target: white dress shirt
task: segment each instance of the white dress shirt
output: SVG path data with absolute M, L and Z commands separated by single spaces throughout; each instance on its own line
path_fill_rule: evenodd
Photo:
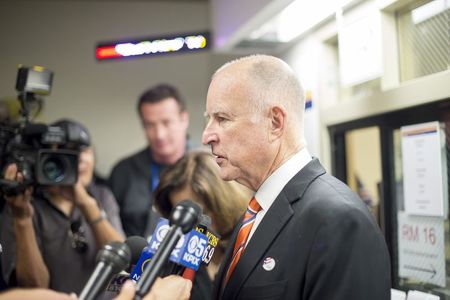
M 288 182 L 305 166 L 313 159 L 306 148 L 303 148 L 284 163 L 268 177 L 260 187 L 254 196 L 261 207 L 261 209 L 257 214 L 246 244 L 249 242 L 253 234 L 261 222 L 267 212 L 279 194 Z

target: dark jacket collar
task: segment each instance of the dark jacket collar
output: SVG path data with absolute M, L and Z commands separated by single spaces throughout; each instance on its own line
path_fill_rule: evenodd
M 213 294 L 216 299 L 235 299 L 246 280 L 277 236 L 294 213 L 292 203 L 300 200 L 308 187 L 314 180 L 326 172 L 316 157 L 314 158 L 292 178 L 283 189 L 267 212 L 262 221 L 257 228 L 234 270 L 227 285 L 224 290 L 222 297 L 220 288 L 229 265 L 234 241 L 241 226 L 236 226 L 226 251 L 222 264 L 217 275 Z

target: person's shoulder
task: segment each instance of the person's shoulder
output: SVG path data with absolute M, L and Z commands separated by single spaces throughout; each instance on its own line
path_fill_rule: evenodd
M 337 200 L 340 198 L 350 199 L 355 200 L 359 200 L 357 194 L 352 191 L 348 185 L 337 178 L 329 174 L 326 173 L 321 176 L 320 175 L 315 183 L 316 184 L 315 188 L 320 189 L 324 193 L 330 194 L 334 196 Z
M 113 170 L 121 170 L 125 168 L 129 168 L 133 165 L 138 164 L 142 164 L 143 161 L 149 160 L 150 155 L 150 151 L 149 147 L 145 147 L 145 148 L 138 151 L 121 159 L 114 165 Z
M 366 214 L 367 209 L 361 199 L 344 183 L 335 177 L 326 173 L 324 173 L 316 178 L 309 184 L 304 193 L 299 200 L 300 208 L 308 210 L 308 213 L 316 213 L 323 216 L 332 216 L 341 213 L 345 214 L 357 212 L 357 215 L 361 213 Z
M 88 185 L 87 189 L 90 194 L 95 198 L 97 202 L 102 203 L 110 201 L 114 197 L 112 192 L 109 186 L 105 184 L 96 182 L 92 182 L 92 183 Z
M 150 149 L 147 145 L 146 147 L 139 150 L 121 159 L 118 164 L 129 162 L 139 159 L 145 158 L 150 156 Z

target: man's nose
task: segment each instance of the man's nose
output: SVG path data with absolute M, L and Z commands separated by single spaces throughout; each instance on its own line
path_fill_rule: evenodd
M 158 125 L 159 126 L 155 126 L 154 131 L 154 136 L 158 139 L 163 139 L 165 137 L 166 133 L 166 128 L 165 130 L 164 126 Z
M 217 134 L 213 132 L 213 131 L 210 125 L 208 124 L 205 128 L 202 135 L 202 143 L 205 145 L 207 145 L 214 142 L 217 142 Z

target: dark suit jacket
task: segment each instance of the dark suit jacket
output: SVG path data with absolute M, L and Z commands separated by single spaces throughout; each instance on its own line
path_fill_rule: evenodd
M 275 201 L 262 220 L 243 253 L 223 292 L 219 288 L 229 264 L 233 243 L 229 245 L 222 265 L 216 278 L 214 293 L 215 299 L 281 299 L 326 300 L 338 299 L 379 300 L 390 299 L 390 260 L 384 238 L 372 216 L 361 200 L 344 184 L 335 178 L 327 174 L 317 159 L 314 159 L 292 178 L 277 197 Z M 266 258 L 271 258 L 276 263 L 271 271 L 268 266 Z M 239 228 L 236 228 L 231 240 L 235 240 Z
M 151 189 L 151 163 L 152 161 L 150 148 L 146 148 L 122 160 L 115 165 L 111 173 L 108 183 L 117 201 L 120 208 L 120 214 L 124 231 L 127 236 L 136 235 L 143 236 L 147 233 L 152 232 L 160 216 L 158 213 L 152 210 L 153 196 Z

